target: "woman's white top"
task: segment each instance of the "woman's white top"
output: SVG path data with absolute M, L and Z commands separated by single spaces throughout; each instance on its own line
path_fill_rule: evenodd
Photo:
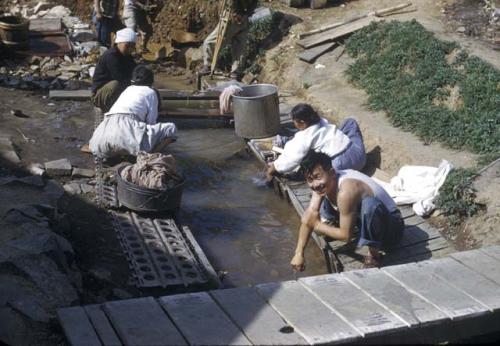
M 150 87 L 146 86 L 135 86 L 133 85 L 126 88 L 122 93 L 106 115 L 113 114 L 133 114 L 138 120 L 146 123 L 152 125 L 157 123 L 158 115 L 158 97 L 156 91 Z

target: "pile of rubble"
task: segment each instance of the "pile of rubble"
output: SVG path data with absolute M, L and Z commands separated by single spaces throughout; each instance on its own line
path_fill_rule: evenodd
M 16 0 L 10 3 L 9 14 L 22 17 L 28 20 L 36 20 L 40 18 L 60 18 L 65 27 L 65 31 L 71 42 L 72 54 L 59 57 L 51 57 L 31 56 L 25 59 L 14 58 L 5 58 L 0 61 L 0 85 L 26 90 L 35 89 L 66 89 L 73 90 L 87 87 L 93 74 L 98 57 L 107 49 L 96 42 L 96 36 L 88 23 L 83 23 L 78 17 L 72 16 L 69 9 L 61 5 L 55 6 L 48 2 L 42 1 L 33 6 L 25 5 L 18 5 Z

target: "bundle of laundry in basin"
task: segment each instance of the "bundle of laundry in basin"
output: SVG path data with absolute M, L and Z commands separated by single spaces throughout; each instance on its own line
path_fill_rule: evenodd
M 125 167 L 121 172 L 121 177 L 125 180 L 129 182 L 145 188 L 162 190 L 174 187 L 180 183 L 183 179 L 181 172 L 179 171 L 175 160 L 173 156 L 159 153 L 153 153 L 139 152 L 137 156 L 137 160 L 136 164 Z

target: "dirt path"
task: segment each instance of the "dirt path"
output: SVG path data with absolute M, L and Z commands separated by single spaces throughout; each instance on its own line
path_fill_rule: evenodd
M 367 97 L 364 91 L 350 84 L 344 74 L 352 60 L 345 52 L 337 61 L 336 51 L 321 56 L 313 65 L 299 60 L 296 55 L 303 50 L 296 44 L 299 33 L 380 9 L 394 6 L 396 2 L 387 0 L 362 0 L 346 2 L 323 10 L 293 9 L 276 4 L 277 8 L 285 12 L 292 13 L 302 18 L 303 22 L 293 27 L 289 36 L 281 43 L 267 53 L 261 81 L 279 85 L 281 90 L 291 91 L 296 97 L 287 101 L 293 103 L 306 101 L 314 105 L 327 117 L 336 122 L 353 115 L 359 122 L 364 135 L 367 152 L 371 152 L 370 160 L 391 175 L 396 174 L 401 165 L 426 165 L 437 166 L 443 158 L 457 167 L 472 167 L 476 165 L 477 156 L 466 151 L 451 150 L 437 143 L 425 143 L 412 134 L 393 127 L 383 112 L 372 112 L 366 107 Z M 487 44 L 450 31 L 448 26 L 443 23 L 442 7 L 447 1 L 416 0 L 412 2 L 418 11 L 389 17 L 388 20 L 398 19 L 402 21 L 416 19 L 440 39 L 457 42 L 465 49 L 500 69 L 500 52 L 491 49 Z M 498 198 L 489 194 L 485 201 L 488 205 L 488 211 L 482 216 L 470 219 L 465 227 L 454 232 L 466 233 L 456 238 L 469 239 L 466 244 L 460 244 L 459 248 L 464 248 L 500 242 L 500 236 L 490 234 L 500 225 Z M 324 68 L 314 68 L 318 64 L 324 65 Z

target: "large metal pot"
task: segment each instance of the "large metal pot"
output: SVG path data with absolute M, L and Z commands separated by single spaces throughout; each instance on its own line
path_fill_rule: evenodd
M 13 16 L 5 16 L 0 18 L 0 39 L 6 47 L 10 47 L 16 49 L 24 49 L 28 47 L 28 41 L 29 23 L 27 20 Z
M 270 137 L 276 135 L 280 128 L 279 100 L 278 95 L 278 90 L 276 86 L 268 84 L 256 84 L 254 85 L 244 86 L 242 94 L 233 96 L 233 108 L 236 134 L 240 137 L 249 139 Z

